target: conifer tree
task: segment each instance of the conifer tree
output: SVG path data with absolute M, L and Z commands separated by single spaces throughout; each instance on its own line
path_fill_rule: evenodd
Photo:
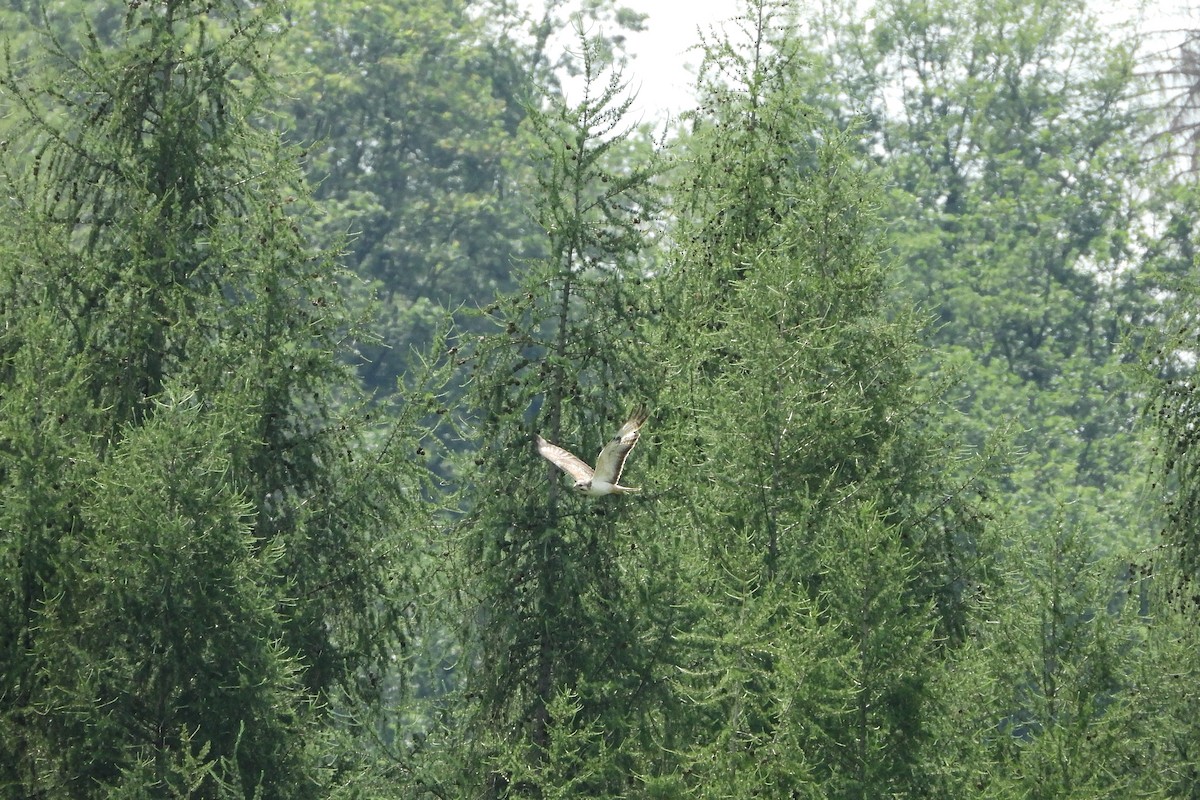
M 670 379 L 662 394 L 663 455 L 674 475 L 689 475 L 659 499 L 663 535 L 673 536 L 690 587 L 681 669 L 671 680 L 685 709 L 662 734 L 672 751 L 688 754 L 675 766 L 692 793 L 726 796 L 769 785 L 772 795 L 867 797 L 917 791 L 927 669 L 939 655 L 933 641 L 956 631 L 981 525 L 973 504 L 974 480 L 953 484 L 938 438 L 922 442 L 922 420 L 937 396 L 911 375 L 918 326 L 902 309 L 888 306 L 877 210 L 880 196 L 854 138 L 803 101 L 806 67 L 782 4 L 751 2 L 740 19 L 744 40 L 707 42 L 703 101 L 685 152 L 688 163 L 672 195 L 680 210 L 675 253 L 660 289 L 668 315 L 659 345 Z M 713 781 L 715 774 L 738 774 L 737 785 Z
M 1149 495 L 1160 538 L 1156 546 L 1132 561 L 1129 573 L 1154 624 L 1148 628 L 1131 691 L 1137 693 L 1138 707 L 1150 721 L 1148 745 L 1160 759 L 1154 768 L 1171 787 L 1174 796 L 1195 796 L 1200 789 L 1200 772 L 1195 767 L 1195 742 L 1200 741 L 1196 676 L 1200 673 L 1200 624 L 1200 531 L 1195 518 L 1200 505 L 1200 447 L 1196 447 L 1200 410 L 1197 395 L 1196 341 L 1200 341 L 1194 304 L 1200 295 L 1195 278 L 1196 236 L 1193 223 L 1197 194 L 1194 186 L 1180 186 L 1163 193 L 1169 213 L 1160 238 L 1148 249 L 1146 262 L 1163 281 L 1162 308 L 1147 320 L 1141 379 L 1146 390 L 1145 412 L 1153 442 Z
M 129 6 L 110 30 L 56 21 L 45 35 L 35 63 L 6 63 L 2 87 L 20 113 L 4 165 L 0 330 L 0 561 L 5 589 L 0 607 L 0 781 L 18 796 L 316 796 L 334 775 L 315 751 L 329 698 L 367 689 L 396 649 L 405 624 L 406 525 L 419 510 L 401 498 L 420 481 L 420 466 L 400 452 L 402 436 L 375 432 L 342 353 L 358 325 L 341 304 L 342 282 L 331 253 L 313 246 L 295 221 L 306 196 L 296 152 L 256 125 L 269 84 L 266 56 L 278 30 L 276 6 L 168 0 Z
M 473 784 L 485 783 L 491 796 L 608 796 L 618 794 L 630 773 L 625 754 L 631 722 L 655 688 L 647 682 L 649 663 L 656 657 L 653 562 L 659 551 L 637 535 L 638 521 L 646 515 L 646 495 L 590 499 L 567 489 L 562 473 L 539 457 L 532 438 L 536 432 L 590 460 L 635 404 L 653 401 L 653 365 L 646 361 L 641 343 L 648 310 L 640 288 L 645 230 L 656 210 L 650 183 L 654 170 L 623 118 L 629 106 L 617 73 L 605 70 L 598 43 L 582 38 L 584 97 L 571 106 L 555 99 L 529 113 L 540 144 L 536 220 L 545 233 L 548 258 L 528 265 L 518 290 L 483 309 L 497 328 L 472 347 L 470 395 L 477 452 L 463 471 L 469 478 L 463 555 L 469 579 L 469 692 L 478 699 L 469 729 L 475 745 Z M 637 475 L 646 464 L 647 447 L 636 449 L 627 473 Z
M 1053 530 L 1011 530 L 1008 535 L 1014 557 L 1006 566 L 1007 578 L 978 593 L 979 616 L 967 643 L 936 671 L 930 729 L 942 746 L 928 751 L 926 768 L 934 794 L 961 797 L 1121 797 L 1160 796 L 1177 778 L 1173 738 L 1180 733 L 1179 720 L 1162 706 L 1167 687 L 1178 687 L 1178 680 L 1161 681 L 1164 675 L 1184 667 L 1190 659 L 1177 660 L 1168 668 L 1160 658 L 1179 651 L 1167 643 L 1176 636 L 1168 633 L 1142 611 L 1150 581 L 1134 570 L 1125 588 L 1115 578 L 1125 569 L 1116 558 L 1097 558 L 1091 535 L 1062 514 Z M 1150 663 L 1159 663 L 1160 674 L 1150 678 Z

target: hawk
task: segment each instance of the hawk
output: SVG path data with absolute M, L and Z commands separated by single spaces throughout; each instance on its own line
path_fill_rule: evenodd
M 605 495 L 638 492 L 639 488 L 622 486 L 618 483 L 626 458 L 639 439 L 639 429 L 649 417 L 645 406 L 640 406 L 632 412 L 627 420 L 612 439 L 606 443 L 597 458 L 595 470 L 569 451 L 546 441 L 540 436 L 536 436 L 538 451 L 546 459 L 570 475 L 575 481 L 573 488 L 590 496 L 596 497 Z

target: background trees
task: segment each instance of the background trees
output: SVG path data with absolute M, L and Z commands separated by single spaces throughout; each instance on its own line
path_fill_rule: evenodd
M 445 310 L 477 309 L 515 288 L 514 263 L 545 257 L 545 242 L 534 223 L 528 191 L 536 175 L 530 155 L 539 145 L 526 118 L 542 92 L 557 86 L 558 70 L 574 69 L 571 58 L 555 50 L 563 39 L 572 47 L 575 26 L 605 25 L 593 34 L 611 59 L 616 40 L 625 29 L 638 27 L 640 16 L 604 3 L 572 4 L 556 0 L 533 12 L 510 2 L 443 2 L 335 3 L 314 0 L 288 5 L 289 45 L 280 55 L 287 68 L 282 88 L 287 100 L 279 104 L 293 137 L 312 149 L 305 165 L 323 212 L 313 226 L 326 238 L 348 235 L 346 263 L 380 299 L 384 341 L 360 343 L 365 361 L 359 368 L 370 387 L 387 393 L 410 364 L 410 350 L 423 348 L 438 329 Z M 483 333 L 477 316 L 458 315 L 458 326 Z
M 1163 182 L 1143 145 L 1159 125 L 1135 70 L 1136 50 L 1075 2 L 827 5 L 802 17 L 785 3 L 747 2 L 734 28 L 706 34 L 699 106 L 665 145 L 627 122 L 624 92 L 608 71 L 636 14 L 597 3 L 575 67 L 552 55 L 568 19 L 557 1 L 531 15 L 501 3 L 246 6 L 167 0 L 39 14 L 19 4 L 4 11 L 8 58 L 0 87 L 4 192 L 0 260 L 0 784 L 7 796 L 749 796 L 1190 796 L 1195 793 L 1194 224 L 1195 194 L 1185 172 Z M 572 494 L 532 447 L 535 431 L 589 457 L 638 401 L 653 409 L 628 473 L 643 495 L 590 501 Z M 558 68 L 582 73 L 580 93 L 562 97 Z
M 390 392 L 413 347 L 423 347 L 440 325 L 439 309 L 483 305 L 497 292 L 512 290 L 512 260 L 540 255 L 527 212 L 529 200 L 518 188 L 529 179 L 528 137 L 521 129 L 526 100 L 535 89 L 522 59 L 528 57 L 505 32 L 488 39 L 484 22 L 494 11 L 473 10 L 468 3 L 453 0 L 443 3 L 349 3 L 308 2 L 289 5 L 287 102 L 282 104 L 294 136 L 312 150 L 307 166 L 324 213 L 314 226 L 326 238 L 348 235 L 348 265 L 381 297 L 387 342 L 364 343 L 364 376 L 373 388 Z
M 1150 531 L 1125 514 L 1132 499 L 1118 500 L 1136 469 L 1133 389 L 1123 377 L 1119 345 L 1127 322 L 1143 319 L 1147 296 L 1132 289 L 1137 255 L 1130 243 L 1138 232 L 1139 189 L 1152 179 L 1140 152 L 1149 119 L 1134 99 L 1144 91 L 1134 75 L 1135 51 L 1129 39 L 1110 38 L 1087 3 L 943 3 L 882 2 L 872 6 L 869 29 L 841 6 L 812 26 L 812 41 L 821 63 L 837 78 L 815 87 L 820 103 L 864 116 L 872 132 L 870 151 L 890 178 L 885 216 L 892 226 L 899 290 L 933 315 L 930 336 L 946 362 L 963 371 L 968 388 L 960 401 L 980 443 L 1005 417 L 1020 421 L 1014 445 L 1030 457 L 1014 460 L 1007 491 L 1025 495 L 1030 525 L 1052 518 L 1060 500 L 1079 499 L 1072 512 L 1090 515 L 1089 528 L 1106 530 L 1104 537 L 1143 537 Z

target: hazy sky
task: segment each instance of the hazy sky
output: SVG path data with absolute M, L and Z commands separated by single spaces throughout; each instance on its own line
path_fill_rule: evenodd
M 691 106 L 692 77 L 699 62 L 699 53 L 688 49 L 698 42 L 697 28 L 709 29 L 736 16 L 744 7 L 741 0 L 623 0 L 623 4 L 648 14 L 645 32 L 628 36 L 629 51 L 635 56 L 625 76 L 638 94 L 635 113 L 639 112 L 648 120 L 668 113 L 675 114 Z M 1188 6 L 1188 0 L 1148 0 L 1141 13 L 1141 29 L 1145 31 L 1173 30 L 1188 16 L 1180 10 Z M 1129 20 L 1136 12 L 1129 7 L 1139 4 L 1095 0 L 1095 5 L 1102 17 L 1110 20 Z M 535 6 L 535 0 L 522 0 Z
M 629 36 L 629 48 L 635 57 L 626 74 L 632 89 L 638 89 L 638 105 L 646 111 L 648 116 L 654 116 L 654 108 L 676 113 L 690 106 L 692 78 L 701 54 L 687 49 L 698 42 L 697 27 L 707 30 L 712 26 L 734 17 L 742 7 L 740 0 L 624 0 L 625 5 L 648 14 L 647 31 Z

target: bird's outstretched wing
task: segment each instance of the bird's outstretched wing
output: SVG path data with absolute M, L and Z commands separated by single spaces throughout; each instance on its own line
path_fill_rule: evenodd
M 536 439 L 539 453 L 549 461 L 570 475 L 577 481 L 589 481 L 593 478 L 594 472 L 587 464 L 570 452 L 546 441 L 540 435 Z
M 639 430 L 648 418 L 648 413 L 644 405 L 639 405 L 632 413 L 614 437 L 604 446 L 597 459 L 595 474 L 596 480 L 613 484 L 617 483 L 628 455 L 636 444 L 640 436 Z

